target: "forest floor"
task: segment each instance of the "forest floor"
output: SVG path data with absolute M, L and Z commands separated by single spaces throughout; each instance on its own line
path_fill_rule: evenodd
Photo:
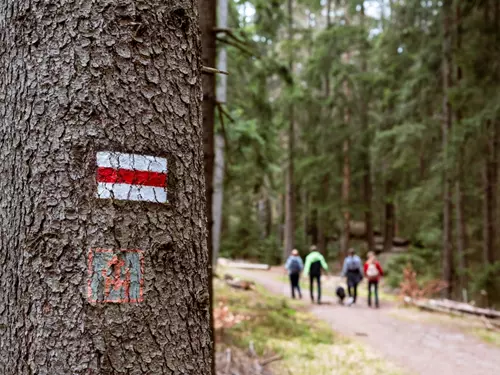
M 232 288 L 219 279 L 214 279 L 214 287 L 217 307 L 215 311 L 217 346 L 216 362 L 218 375 L 375 375 L 406 375 L 406 373 L 362 344 L 347 338 L 333 331 L 328 324 L 312 314 L 304 303 L 291 300 L 283 296 L 280 298 L 261 287 L 246 291 Z M 223 329 L 217 324 L 223 321 L 230 323 Z
M 333 290 L 340 281 L 338 277 L 330 277 L 323 281 L 323 305 L 310 304 L 308 285 L 303 285 L 303 305 L 307 306 L 307 311 L 317 318 L 326 323 L 336 332 L 359 343 L 385 360 L 404 370 L 408 374 L 431 375 L 490 375 L 497 372 L 500 367 L 500 338 L 498 334 L 488 332 L 482 328 L 478 320 L 465 318 L 454 318 L 400 307 L 397 303 L 383 299 L 379 310 L 368 308 L 365 298 L 366 292 L 361 293 L 361 298 L 356 305 L 349 307 L 339 305 L 333 295 Z M 255 281 L 269 293 L 281 296 L 290 296 L 289 284 L 284 281 L 282 269 L 269 271 L 253 271 L 237 269 L 226 269 L 231 275 Z

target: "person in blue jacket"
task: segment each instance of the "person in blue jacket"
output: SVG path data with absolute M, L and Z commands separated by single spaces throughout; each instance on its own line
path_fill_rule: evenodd
M 342 271 L 342 276 L 346 277 L 347 281 L 348 291 L 349 297 L 353 298 L 352 299 L 352 303 L 355 304 L 357 297 L 357 290 L 358 284 L 362 281 L 364 272 L 363 264 L 359 256 L 355 254 L 355 250 L 351 247 L 348 252 L 348 256 L 345 258 Z
M 295 289 L 297 289 L 299 298 L 302 298 L 300 286 L 299 284 L 300 274 L 304 268 L 302 260 L 297 249 L 294 249 L 291 254 L 288 258 L 285 265 L 285 269 L 288 271 L 291 285 L 291 292 L 292 298 L 295 298 Z

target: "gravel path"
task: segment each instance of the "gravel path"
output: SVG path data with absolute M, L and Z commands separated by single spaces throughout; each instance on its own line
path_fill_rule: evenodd
M 330 324 L 335 331 L 356 339 L 367 345 L 378 354 L 412 374 L 427 375 L 489 375 L 500 374 L 500 349 L 482 342 L 474 337 L 463 333 L 458 329 L 434 322 L 395 318 L 398 307 L 388 306 L 383 304 L 379 310 L 369 309 L 364 299 L 360 300 L 357 305 L 351 307 L 339 306 L 332 297 L 324 296 L 323 301 L 327 303 L 323 305 L 311 305 L 310 311 L 319 318 Z M 289 286 L 278 280 L 275 272 L 241 270 L 231 269 L 230 274 L 254 280 L 272 293 L 286 296 L 290 295 Z M 309 300 L 307 290 L 304 296 Z

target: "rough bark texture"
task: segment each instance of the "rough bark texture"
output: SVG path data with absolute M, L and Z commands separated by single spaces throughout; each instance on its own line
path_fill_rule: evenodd
M 444 164 L 443 199 L 444 203 L 443 208 L 443 265 L 442 269 L 443 275 L 443 280 L 448 283 L 448 287 L 445 292 L 447 297 L 451 297 L 453 280 L 453 256 L 452 233 L 452 180 L 448 165 L 449 161 L 448 153 L 449 145 L 449 135 L 452 125 L 452 110 L 450 101 L 447 93 L 452 86 L 452 58 L 451 43 L 452 11 L 452 0 L 443 0 L 443 93 L 444 91 L 443 104 L 442 138 L 443 146 Z
M 0 11 L 0 201 L 0 375 L 133 374 L 208 374 L 210 369 L 210 342 L 204 183 L 203 179 L 199 42 L 195 0 L 161 1 L 51 1 L 0 0 Z M 101 150 L 165 156 L 169 164 L 169 204 L 164 204 L 96 199 L 96 153 Z M 87 300 L 87 256 L 91 248 L 140 249 L 144 251 L 144 302 L 136 304 L 90 304 Z
M 283 259 L 286 259 L 290 254 L 294 247 L 295 225 L 295 194 L 294 171 L 294 156 L 295 134 L 295 129 L 294 108 L 291 104 L 289 116 L 288 143 L 288 148 L 286 178 L 286 189 L 285 212 L 285 221 L 284 248 Z M 293 40 L 293 0 L 288 0 L 288 15 L 289 19 L 288 32 L 288 39 Z M 293 61 L 290 57 L 289 66 L 290 72 L 293 73 Z
M 207 244 L 208 248 L 208 256 L 210 261 L 208 266 L 210 305 L 210 316 L 211 332 L 213 345 L 215 346 L 213 322 L 213 283 L 212 279 L 213 271 L 213 216 L 212 206 L 213 202 L 214 154 L 214 131 L 215 117 L 216 95 L 216 77 L 212 74 L 204 74 L 202 83 L 203 91 L 203 103 L 202 107 L 204 155 L 204 165 L 206 204 L 206 211 L 208 234 Z M 216 36 L 215 32 L 216 24 L 216 0 L 198 0 L 200 19 L 200 28 L 202 40 L 202 62 L 204 66 L 214 68 L 216 61 Z M 215 352 L 213 352 L 212 363 L 212 373 L 215 373 Z

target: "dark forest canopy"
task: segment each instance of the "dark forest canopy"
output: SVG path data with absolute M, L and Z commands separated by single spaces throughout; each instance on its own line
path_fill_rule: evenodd
M 395 237 L 409 240 L 411 244 L 406 253 L 391 257 L 391 267 L 396 274 L 409 260 L 423 278 L 443 278 L 450 282 L 449 294 L 462 297 L 464 289 L 473 294 L 485 291 L 490 300 L 499 299 L 500 239 L 496 234 L 500 207 L 498 187 L 500 127 L 500 50 L 500 4 L 496 1 L 446 1 L 396 0 L 390 1 L 330 0 L 233 0 L 230 4 L 230 22 L 236 38 L 227 38 L 229 57 L 228 116 L 224 116 L 227 168 L 221 255 L 248 258 L 274 263 L 282 261 L 289 162 L 293 159 L 294 179 L 288 187 L 294 190 L 294 245 L 303 252 L 314 242 L 335 262 L 348 244 L 366 252 L 370 247 L 391 254 Z M 351 225 L 365 222 L 369 235 L 359 242 Z M 294 150 L 289 153 L 290 117 L 294 122 Z

